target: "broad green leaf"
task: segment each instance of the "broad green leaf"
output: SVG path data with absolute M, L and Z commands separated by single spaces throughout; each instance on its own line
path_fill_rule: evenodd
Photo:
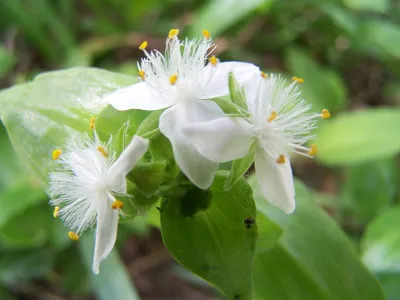
M 267 251 L 257 252 L 254 262 L 253 280 L 256 294 L 263 300 L 278 299 L 314 300 L 341 299 L 384 300 L 383 295 L 376 281 L 360 261 L 351 243 L 333 220 L 317 206 L 305 187 L 296 182 L 296 209 L 293 214 L 287 215 L 267 203 L 259 191 L 255 178 L 250 176 L 249 181 L 254 191 L 254 197 L 258 211 L 278 224 L 284 231 L 278 243 Z
M 399 299 L 400 291 L 400 274 L 390 273 L 386 274 L 377 274 L 376 276 L 384 293 L 386 297 L 386 300 L 397 300 Z
M 46 180 L 48 170 L 52 169 L 56 164 L 51 161 L 51 154 L 53 149 L 59 148 L 63 149 L 66 141 L 76 134 L 90 129 L 88 125 L 91 118 L 99 113 L 107 105 L 102 100 L 102 96 L 118 88 L 134 83 L 136 79 L 131 77 L 93 68 L 74 68 L 61 71 L 48 72 L 37 77 L 34 81 L 18 85 L 0 92 L 0 116 L 7 130 L 11 141 L 20 158 L 26 165 L 31 166 L 33 170 L 42 180 Z
M 361 247 L 363 260 L 368 267 L 375 273 L 391 273 L 400 274 L 399 268 L 398 267 L 400 263 L 400 234 L 399 230 L 400 210 L 400 206 L 396 206 L 385 211 L 381 214 L 368 225 L 366 232 L 362 239 Z
M 372 19 L 361 23 L 354 37 L 356 41 L 362 45 L 363 49 L 374 54 L 379 58 L 385 60 L 388 58 L 393 58 L 400 59 L 400 25 L 388 21 L 380 20 L 374 20 Z
M 357 10 L 360 11 L 368 11 L 380 13 L 384 13 L 388 10 L 390 5 L 389 0 L 343 0 L 344 4 L 351 9 Z
M 41 207 L 34 207 L 26 211 L 12 219 L 2 226 L 0 232 L 0 243 L 4 248 L 17 249 L 24 249 L 43 246 L 47 241 L 49 239 L 51 226 L 51 221 L 52 215 L 50 210 L 47 210 Z
M 256 213 L 251 190 L 248 184 L 242 179 L 229 191 L 224 190 L 228 179 L 228 175 L 225 171 L 217 174 L 210 191 L 202 191 L 195 189 L 180 198 L 167 198 L 161 208 L 161 229 L 165 245 L 178 262 L 191 271 L 213 284 L 230 299 L 251 299 L 251 284 L 252 262 L 255 250 L 257 238 L 257 223 L 250 222 L 253 217 L 256 221 Z
M 32 182 L 24 181 L 12 187 L 6 189 L 0 190 L 0 229 L 10 220 L 18 215 L 22 213 L 29 208 L 34 206 L 47 200 L 48 199 L 46 195 L 41 187 L 36 187 L 32 186 Z
M 320 126 L 316 133 L 318 137 L 318 152 L 317 157 L 322 163 L 332 165 L 359 163 L 379 159 L 396 155 L 400 150 L 400 137 L 399 133 L 400 127 L 400 109 L 393 108 L 391 109 L 382 108 L 378 109 L 372 109 L 355 112 L 350 112 L 344 113 L 327 121 L 320 122 Z
M 91 279 L 93 288 L 98 300 L 111 300 L 109 299 L 118 300 L 139 300 L 140 298 L 134 286 L 131 278 L 119 256 L 117 251 L 113 250 L 103 262 L 100 267 L 100 272 L 97 276 L 91 273 Z M 92 267 L 94 244 L 94 239 L 90 234 L 86 234 L 81 239 L 79 245 L 79 249 L 83 257 L 87 269 L 91 271 Z
M 395 196 L 398 179 L 398 173 L 396 161 L 393 159 L 386 159 L 384 160 L 376 161 L 350 166 L 346 169 L 346 176 L 344 179 L 343 192 L 349 200 L 349 207 L 354 213 L 358 220 L 365 222 L 369 221 L 373 217 L 383 208 L 389 205 Z
M 289 48 L 286 52 L 286 62 L 291 73 L 296 76 L 304 79 L 304 83 L 300 84 L 300 89 L 304 98 L 313 105 L 313 111 L 320 111 L 325 108 L 335 112 L 346 107 L 347 97 L 347 93 L 345 85 L 339 74 L 331 70 L 326 69 L 321 66 L 310 56 L 305 52 L 296 48 Z
M 0 257 L 0 282 L 20 284 L 24 281 L 28 281 L 34 279 L 44 278 L 49 274 L 53 267 L 55 260 L 55 254 L 53 251 L 46 249 L 40 249 L 42 250 L 17 252 L 13 251 L 9 253 L 3 253 Z
M 245 1 L 235 0 L 215 0 L 213 1 L 209 1 L 201 8 L 195 14 L 190 31 L 190 36 L 199 36 L 204 29 L 209 30 L 212 35 L 218 36 L 230 27 L 243 19 L 257 9 L 261 7 L 268 9 L 274 1 L 272 0 L 249 0 Z

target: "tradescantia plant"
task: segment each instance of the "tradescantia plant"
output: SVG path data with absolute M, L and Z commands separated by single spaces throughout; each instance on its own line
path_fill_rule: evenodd
M 292 153 L 313 157 L 317 151 L 316 144 L 307 144 L 315 138 L 312 131 L 317 126 L 318 119 L 327 119 L 330 115 L 326 109 L 319 113 L 311 112 L 311 107 L 301 96 L 298 86 L 303 80 L 294 76 L 290 84 L 279 75 L 263 73 L 253 64 L 241 62 L 221 62 L 211 53 L 215 46 L 208 31 L 204 30 L 202 38 L 182 41 L 178 37 L 179 30 L 173 28 L 167 37 L 165 54 L 155 51 L 147 52 L 147 41 L 138 47 L 146 54 L 139 65 L 139 79 L 91 68 L 79 68 L 47 73 L 39 76 L 32 82 L 13 87 L 0 93 L 1 116 L 13 144 L 20 157 L 42 180 L 54 206 L 54 217 L 61 219 L 70 230 L 68 235 L 76 242 L 87 228 L 95 228 L 95 242 L 92 269 L 94 273 L 101 272 L 101 263 L 114 247 L 119 220 L 146 214 L 158 205 L 160 226 L 165 245 L 178 262 L 215 286 L 229 299 L 340 299 L 383 299 L 379 287 L 360 262 L 350 244 L 337 226 L 310 200 L 305 187 L 294 183 L 290 162 Z M 307 291 L 295 298 L 284 287 L 285 276 L 294 276 Z M 313 258 L 319 259 L 328 249 L 340 254 L 337 262 L 319 260 L 320 269 L 311 262 Z M 254 161 L 256 181 L 243 177 Z M 352 284 L 344 284 L 336 290 L 340 280 L 347 280 L 343 274 L 352 279 Z M 230 162 L 230 171 L 219 169 L 220 162 Z M 295 211 L 295 190 L 299 191 L 299 212 Z M 271 267 L 280 261 L 279 272 Z M 307 238 L 311 241 L 308 253 Z M 318 228 L 311 239 L 313 228 Z M 337 271 L 336 264 L 343 264 Z

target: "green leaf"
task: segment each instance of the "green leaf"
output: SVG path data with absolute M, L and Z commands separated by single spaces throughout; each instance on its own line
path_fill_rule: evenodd
M 154 136 L 158 132 L 159 122 L 160 115 L 165 111 L 163 110 L 159 110 L 151 113 L 148 116 L 140 125 L 138 129 L 137 134 L 146 138 L 150 138 Z
M 361 23 L 354 37 L 357 42 L 368 52 L 371 52 L 381 59 L 386 60 L 389 58 L 393 58 L 400 59 L 400 26 L 394 23 L 382 20 L 374 20 L 372 19 Z
M 310 194 L 305 187 L 296 182 L 296 211 L 290 215 L 285 214 L 268 203 L 261 194 L 254 177 L 250 177 L 249 182 L 254 191 L 254 197 L 258 211 L 278 224 L 284 231 L 278 243 L 267 251 L 258 252 L 254 260 L 254 267 L 253 280 L 256 294 L 263 300 L 277 299 L 316 300 L 337 299 L 384 300 L 383 296 L 378 284 L 360 261 L 351 243 L 333 220 L 316 205 Z
M 0 258 L 0 281 L 4 283 L 14 283 L 19 284 L 23 281 L 28 281 L 34 279 L 43 278 L 49 274 L 53 267 L 55 259 L 55 253 L 47 249 L 40 249 L 42 250 L 31 251 L 3 253 Z
M 24 249 L 43 246 L 49 238 L 50 232 L 52 215 L 50 210 L 46 210 L 41 207 L 35 207 L 28 210 L 7 222 L 0 230 L 0 243 L 4 248 L 19 249 Z
M 244 89 L 237 80 L 234 75 L 232 71 L 229 75 L 228 79 L 230 95 L 233 103 L 244 110 L 244 111 L 248 111 L 245 91 Z
M 256 145 L 257 144 L 254 144 L 249 152 L 249 154 L 242 158 L 237 160 L 234 160 L 232 163 L 230 175 L 228 183 L 228 189 L 229 189 L 239 181 L 249 169 L 252 165 L 254 161 L 254 149 Z
M 164 171 L 166 167 L 166 161 L 157 161 L 150 163 L 142 163 L 137 165 L 132 172 L 128 175 L 128 179 L 130 179 L 140 190 L 144 192 L 145 195 L 150 196 L 155 193 L 161 185 L 163 181 L 164 177 Z
M 233 25 L 237 23 L 257 9 L 263 6 L 267 11 L 274 1 L 272 0 L 249 0 L 245 1 L 235 0 L 215 0 L 213 1 L 209 1 L 201 8 L 198 11 L 195 15 L 190 31 L 190 36 L 198 36 L 205 29 L 209 30 L 212 35 L 217 36 L 219 35 Z
M 372 109 L 355 112 L 344 113 L 330 120 L 320 122 L 320 126 L 316 133 L 318 137 L 318 151 L 317 158 L 323 163 L 331 165 L 358 163 L 379 159 L 396 155 L 400 150 L 400 137 L 399 133 L 400 125 L 399 121 L 400 117 L 400 109 L 391 108 L 393 109 L 379 108 L 381 109 Z
M 227 173 L 218 173 L 210 191 L 203 191 L 196 189 L 179 198 L 167 198 L 161 208 L 161 227 L 164 243 L 175 259 L 185 267 L 214 285 L 230 299 L 251 299 L 251 280 L 252 264 L 257 238 L 257 223 L 252 224 L 251 219 L 256 217 L 256 213 L 251 190 L 247 183 L 242 179 L 229 192 L 224 189 L 228 179 Z
M 106 104 L 102 100 L 102 96 L 118 88 L 134 83 L 136 79 L 131 77 L 93 68 L 74 68 L 66 70 L 50 72 L 40 75 L 32 82 L 18 85 L 0 92 L 1 118 L 7 130 L 11 141 L 20 158 L 27 166 L 31 166 L 36 174 L 45 182 L 49 170 L 53 169 L 57 165 L 51 159 L 52 149 L 63 148 L 66 140 L 70 139 L 73 135 L 89 130 L 89 122 L 91 117 L 99 114 Z
M 127 271 L 116 250 L 113 250 L 103 262 L 100 267 L 100 272 L 97 276 L 91 273 L 91 279 L 93 288 L 98 300 L 127 300 L 125 299 L 135 300 L 140 298 Z M 92 270 L 92 265 L 94 249 L 94 239 L 89 233 L 80 238 L 79 249 L 84 259 L 84 262 L 88 270 Z
M 398 227 L 400 215 L 400 206 L 396 206 L 386 210 L 377 217 L 369 224 L 361 241 L 361 249 L 363 261 L 371 271 L 375 273 L 383 289 L 388 300 L 397 300 L 400 292 L 400 272 L 397 266 L 400 264 L 400 234 L 398 230 Z
M 349 8 L 354 10 L 363 11 L 369 11 L 379 13 L 384 13 L 388 10 L 390 5 L 389 0 L 343 0 L 344 4 Z
M 348 197 L 350 201 L 349 205 L 354 212 L 356 217 L 362 222 L 366 222 L 379 213 L 379 211 L 388 206 L 395 196 L 398 179 L 398 172 L 395 159 L 384 159 L 386 160 L 376 161 L 350 166 L 346 169 L 346 176 L 344 180 L 343 191 Z
M 400 263 L 400 234 L 399 230 L 400 206 L 396 206 L 385 211 L 381 214 L 368 225 L 365 235 L 363 236 L 361 245 L 363 261 L 374 273 L 391 273 L 400 274 L 398 267 L 397 267 Z
M 10 220 L 18 215 L 22 213 L 27 209 L 36 205 L 48 199 L 42 188 L 38 187 L 33 187 L 31 182 L 26 181 L 14 186 L 0 191 L 1 206 L 0 213 L 0 229 Z
M 296 48 L 289 48 L 286 52 L 286 62 L 291 73 L 296 76 L 304 79 L 304 83 L 300 84 L 300 89 L 304 98 L 313 105 L 313 111 L 320 111 L 325 108 L 335 112 L 346 107 L 347 93 L 344 83 L 339 74 L 331 70 L 326 69 L 322 67 L 310 56 L 306 52 Z

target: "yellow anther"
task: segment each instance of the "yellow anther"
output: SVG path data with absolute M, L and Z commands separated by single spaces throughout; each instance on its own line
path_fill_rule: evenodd
M 262 71 L 261 70 L 261 74 L 260 72 L 262 78 L 266 79 L 268 77 L 266 73 Z
M 62 154 L 62 150 L 61 149 L 57 149 L 53 151 L 52 154 L 52 158 L 53 160 L 57 160 L 61 155 Z
M 297 82 L 298 83 L 304 83 L 304 80 L 301 78 L 294 76 L 293 75 L 292 80 Z
M 94 129 L 95 125 L 95 122 L 96 118 L 94 117 L 92 117 L 90 121 L 90 126 L 89 127 L 90 129 Z
M 308 153 L 311 157 L 312 156 L 316 155 L 317 151 L 317 147 L 316 144 L 312 144 Z
M 169 32 L 168 38 L 171 39 L 178 35 L 179 33 L 179 29 L 171 29 Z
M 124 207 L 124 203 L 123 202 L 119 200 L 115 200 L 112 204 L 111 207 L 112 205 L 112 209 L 122 209 Z
M 60 207 L 58 206 L 57 205 L 54 209 L 53 215 L 55 219 L 56 217 L 57 219 L 60 209 Z
M 213 56 L 209 58 L 209 63 L 210 61 L 211 65 L 216 66 L 218 62 L 218 59 L 214 56 Z
M 98 146 L 98 148 L 97 148 L 100 153 L 105 157 L 108 157 L 108 153 L 106 151 L 103 146 Z
M 205 39 L 209 39 L 211 36 L 210 32 L 207 30 L 203 30 L 202 33 Z
M 281 155 L 277 158 L 276 162 L 279 164 L 283 164 L 287 161 L 286 160 L 284 155 Z
M 139 70 L 139 75 L 143 81 L 144 79 L 145 81 L 145 72 L 143 70 Z
M 267 118 L 268 122 L 272 122 L 277 116 L 277 113 L 274 111 L 272 111 L 268 119 Z
M 176 75 L 171 75 L 169 79 L 171 85 L 175 85 L 178 79 L 178 76 Z
M 321 118 L 326 119 L 330 118 L 330 116 L 331 116 L 329 111 L 327 109 L 323 109 L 321 114 Z
M 148 44 L 148 42 L 146 41 L 144 41 L 140 44 L 139 49 L 140 50 L 145 50 L 147 48 Z
M 70 239 L 74 241 L 78 241 L 79 239 L 79 235 L 78 235 L 74 232 L 70 231 L 69 233 L 68 231 L 68 235 Z

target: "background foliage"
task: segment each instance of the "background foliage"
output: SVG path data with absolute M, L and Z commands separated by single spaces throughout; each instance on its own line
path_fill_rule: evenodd
M 0 83 L 3 88 L 30 80 L 40 72 L 76 66 L 94 66 L 135 76 L 137 72 L 136 63 L 142 53 L 136 48 L 144 40 L 148 40 L 151 48 L 162 49 L 168 28 L 180 28 L 182 36 L 198 36 L 203 29 L 208 29 L 214 37 L 218 46 L 216 53 L 222 60 L 241 60 L 256 63 L 265 71 L 275 71 L 304 78 L 302 92 L 316 110 L 328 108 L 333 116 L 329 121 L 321 123 L 317 132 L 319 152 L 315 160 L 295 159 L 293 168 L 297 179 L 297 211 L 293 216 L 285 216 L 268 206 L 259 196 L 255 195 L 258 212 L 257 223 L 260 237 L 254 260 L 254 286 L 258 299 L 381 299 L 365 267 L 358 263 L 358 256 L 379 282 L 387 298 L 391 300 L 400 299 L 400 264 L 399 197 L 400 108 L 400 2 L 393 0 L 256 0 L 172 1 L 155 0 L 143 1 L 121 0 L 1 0 L 0 5 Z M 176 222 L 167 224 L 162 220 L 175 213 L 172 204 L 163 211 L 160 224 L 158 210 L 151 210 L 148 216 L 124 223 L 119 232 L 118 247 L 106 262 L 100 276 L 94 277 L 90 272 L 92 242 L 88 238 L 77 245 L 70 241 L 62 224 L 54 220 L 40 181 L 42 161 L 38 161 L 35 175 L 27 173 L 24 167 L 32 152 L 17 158 L 4 129 L 0 130 L 0 299 L 90 299 L 94 297 L 101 299 L 132 299 L 202 299 L 220 298 L 217 291 L 173 262 L 161 243 L 159 233 L 148 224 L 163 228 L 165 243 L 176 259 L 201 275 L 195 262 L 179 253 L 180 245 L 174 250 L 174 228 L 183 228 L 182 235 L 190 236 L 204 225 L 204 219 L 214 220 L 220 208 L 233 219 L 241 215 L 242 211 L 226 207 L 218 187 L 224 177 L 220 174 L 213 191 L 215 201 L 205 215 L 191 221 L 175 218 Z M 39 89 L 33 94 L 15 93 L 21 102 L 21 112 L 51 102 L 58 94 L 44 93 Z M 221 275 L 207 279 L 226 291 L 231 288 Z M 77 92 L 81 87 L 67 81 L 49 87 L 47 91 L 56 91 L 64 85 Z M 129 83 L 129 79 L 122 76 L 105 89 Z M 238 272 L 247 272 L 233 252 L 225 255 L 238 262 Z M 87 124 L 87 120 L 77 114 L 75 119 L 62 122 Z M 218 238 L 229 247 L 236 239 L 224 236 Z M 190 245 L 204 250 L 204 241 L 198 240 Z M 0 115 L 5 114 L 7 105 L 1 100 Z M 56 108 L 59 102 L 69 99 L 58 99 L 51 104 Z M 42 100 L 29 103 L 29 96 Z M 250 284 L 239 278 L 244 274 L 236 274 L 243 285 Z M 18 117 L 7 118 L 18 125 Z M 53 85 L 52 81 L 42 81 L 43 85 Z M 57 122 L 61 116 L 55 115 L 52 121 Z M 25 144 L 33 143 L 29 139 L 21 140 Z M 245 181 L 237 183 L 247 189 Z M 113 119 L 104 112 L 106 121 Z M 341 277 L 351 273 L 354 277 Z M 248 183 L 254 186 L 251 176 Z M 242 239 L 252 239 L 250 234 Z

